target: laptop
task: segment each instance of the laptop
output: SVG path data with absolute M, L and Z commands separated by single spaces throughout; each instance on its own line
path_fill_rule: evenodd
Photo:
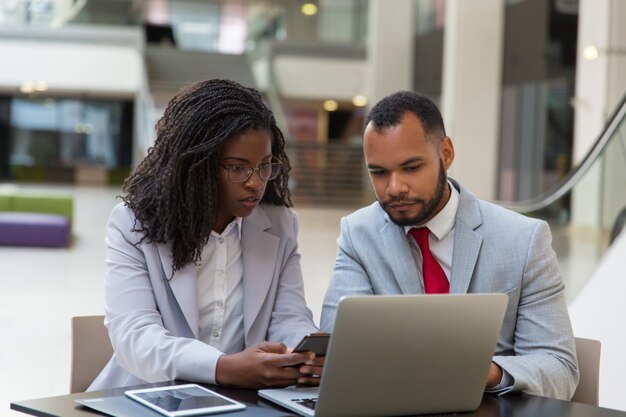
M 258 392 L 260 396 L 304 416 L 327 417 L 358 417 L 460 412 L 476 410 L 481 403 L 489 366 L 495 350 L 508 301 L 507 294 L 452 294 L 448 295 L 417 295 L 344 297 L 340 302 L 326 357 L 324 369 L 319 388 L 295 386 L 279 389 L 265 389 Z

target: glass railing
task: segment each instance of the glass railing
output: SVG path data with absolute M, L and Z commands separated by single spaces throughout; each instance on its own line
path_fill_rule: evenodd
M 496 201 L 496 203 L 518 212 L 530 214 L 536 213 L 542 217 L 568 220 L 572 217 L 571 207 L 584 201 L 585 197 L 580 195 L 592 189 L 600 199 L 600 207 L 597 211 L 596 219 L 600 225 L 607 230 L 611 228 L 621 210 L 626 206 L 626 194 L 624 185 L 626 181 L 626 96 L 624 96 L 614 112 L 609 118 L 603 130 L 583 159 L 575 166 L 559 181 L 550 188 L 534 197 L 521 201 Z M 572 197 L 577 194 L 578 202 L 572 202 Z
M 365 182 L 363 154 L 361 143 L 342 142 L 336 143 L 312 143 L 288 141 L 286 145 L 286 150 L 292 166 L 289 185 L 295 206 L 323 207 L 333 206 L 342 208 L 351 207 L 356 208 L 366 203 L 365 199 L 369 185 Z
M 363 0 L 350 0 L 337 2 L 269 2 L 263 6 L 249 6 L 248 11 L 248 29 L 249 49 L 253 49 L 256 43 L 265 40 L 269 40 L 293 42 L 308 42 L 364 44 L 367 32 L 367 16 L 368 2 Z
M 16 0 L 12 1 L 0 1 L 0 25 L 9 26 L 50 27 L 54 28 L 73 24 L 86 25 L 112 25 L 135 26 L 141 23 L 142 8 L 137 6 L 138 2 L 119 0 L 115 1 L 107 0 L 81 0 L 65 1 L 43 0 Z
M 257 41 L 265 39 L 294 42 L 319 42 L 364 44 L 367 31 L 367 16 L 368 2 L 364 0 L 351 0 L 336 2 L 269 1 L 265 2 L 229 2 L 186 0 L 152 1 L 114 0 L 71 0 L 65 1 L 43 0 L 0 1 L 0 26 L 15 26 L 58 27 L 69 25 L 121 25 L 125 26 L 152 25 L 171 28 L 175 35 L 177 44 L 189 44 L 195 49 L 225 52 L 220 49 L 225 42 L 239 41 L 242 50 L 248 42 L 248 49 L 252 49 Z
M 155 1 L 111 0 L 14 0 L 0 2 L 0 25 L 6 26 L 59 27 L 70 25 L 146 26 L 150 28 L 168 28 L 173 35 L 175 44 L 184 49 L 195 49 L 226 53 L 241 53 L 254 48 L 259 41 L 270 40 L 291 42 L 364 44 L 367 31 L 367 16 L 368 2 L 364 0 L 349 0 L 338 2 L 269 1 L 265 2 L 231 2 L 184 0 Z

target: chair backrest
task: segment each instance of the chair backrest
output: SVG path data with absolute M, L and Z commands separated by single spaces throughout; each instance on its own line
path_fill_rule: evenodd
M 588 339 L 576 337 L 575 339 L 580 375 L 579 384 L 571 400 L 574 401 L 594 405 L 598 405 L 599 399 L 599 379 L 600 363 L 601 345 L 600 341 L 592 339 Z
M 113 351 L 106 327 L 104 325 L 104 316 L 81 316 L 72 318 L 72 344 L 70 386 L 70 393 L 84 392 L 102 370 L 112 356 Z

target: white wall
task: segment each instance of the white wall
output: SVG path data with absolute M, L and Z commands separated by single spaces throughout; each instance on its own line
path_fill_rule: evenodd
M 501 82 L 504 29 L 504 2 L 489 0 L 451 0 L 446 3 L 446 28 L 444 32 L 444 53 L 442 91 L 442 112 L 447 132 L 454 144 L 456 151 L 456 157 L 449 174 L 460 181 L 480 198 L 490 200 L 495 199 L 498 173 L 500 134 L 499 120 L 502 86 Z
M 318 99 L 351 100 L 354 95 L 365 95 L 366 81 L 366 60 L 344 59 L 327 59 L 316 57 L 311 57 L 280 55 L 274 58 L 274 73 L 276 77 L 279 90 L 283 97 Z
M 114 30 L 107 31 L 103 30 L 91 31 L 87 27 L 79 30 L 52 29 L 31 31 L 25 28 L 18 32 L 0 31 L 0 56 L 2 60 L 0 67 L 0 89 L 8 91 L 18 91 L 20 85 L 25 81 L 43 81 L 48 85 L 48 93 L 73 93 L 103 96 L 133 96 L 140 90 L 143 66 L 143 58 L 141 50 L 137 44 L 138 34 L 126 29 L 121 34 Z M 111 42 L 106 42 L 109 37 Z
M 569 309 L 575 336 L 600 340 L 602 344 L 600 367 L 600 393 L 599 398 L 600 406 L 622 410 L 626 410 L 626 399 L 623 379 L 626 372 L 626 333 L 623 328 L 624 317 L 626 317 L 626 304 L 623 300 L 623 295 L 626 291 L 626 281 L 624 273 L 626 269 L 626 230 L 615 241 L 606 253 L 599 266 L 585 287 L 573 301 Z
M 58 43 L 45 43 L 29 41 L 3 40 L 0 44 L 0 54 L 3 58 L 2 70 L 0 68 L 0 88 L 11 90 L 19 86 L 25 81 L 46 81 L 50 91 L 93 93 L 107 95 L 132 95 L 139 90 L 142 62 L 142 58 L 137 50 L 131 47 Z
M 413 90 L 413 79 L 414 35 L 414 12 L 412 0 L 394 0 L 393 2 L 380 0 L 370 0 L 368 7 L 367 61 L 368 66 L 367 79 L 367 95 L 370 108 L 387 95 L 394 93 L 400 90 Z

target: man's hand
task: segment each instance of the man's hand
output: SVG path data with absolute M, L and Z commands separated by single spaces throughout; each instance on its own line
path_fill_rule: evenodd
M 218 359 L 216 373 L 216 382 L 221 385 L 255 389 L 270 387 L 282 387 L 295 384 L 302 375 L 300 368 L 294 365 L 310 362 L 314 360 L 314 354 L 309 352 L 297 353 L 291 353 L 283 343 L 277 343 L 263 342 L 238 353 L 227 355 L 223 355 Z
M 297 383 L 302 384 L 318 386 L 320 382 L 320 378 L 322 374 L 325 360 L 325 356 L 315 356 L 309 359 L 299 368 L 300 372 L 305 375 L 298 378 Z
M 492 388 L 496 386 L 500 383 L 502 379 L 503 373 L 502 369 L 495 363 L 491 362 L 487 377 L 486 388 Z

